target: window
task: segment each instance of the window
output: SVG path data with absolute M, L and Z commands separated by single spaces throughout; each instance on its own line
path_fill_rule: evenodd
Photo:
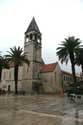
M 30 34 L 30 40 L 32 40 L 32 34 Z
M 70 76 L 70 81 L 72 81 L 71 78 Z
M 67 82 L 68 80 L 68 75 L 67 77 Z
M 66 77 L 64 75 L 64 80 L 66 80 Z
M 35 34 L 35 40 L 37 40 L 37 34 Z

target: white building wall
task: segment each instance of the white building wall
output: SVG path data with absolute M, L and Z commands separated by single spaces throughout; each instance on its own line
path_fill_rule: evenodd
M 3 69 L 2 72 L 2 77 L 0 85 L 0 88 L 7 91 L 8 89 L 8 85 L 10 85 L 11 92 L 12 91 L 16 90 L 13 88 L 15 88 L 14 77 L 14 68 L 9 68 L 11 69 Z M 22 90 L 22 79 L 23 71 L 23 67 L 21 66 L 19 67 L 18 76 L 18 89 L 19 91 Z

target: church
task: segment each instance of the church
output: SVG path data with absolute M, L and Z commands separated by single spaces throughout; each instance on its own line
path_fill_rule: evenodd
M 50 64 L 45 64 L 43 59 L 42 58 L 42 35 L 39 29 L 34 17 L 33 17 L 27 29 L 24 34 L 24 54 L 25 54 L 27 59 L 30 61 L 30 65 L 28 66 L 24 63 L 23 65 L 19 67 L 18 80 L 18 90 L 19 92 L 32 93 L 59 93 L 61 91 L 62 87 L 62 81 L 63 81 L 65 77 L 64 76 L 64 72 L 62 72 L 62 71 L 58 63 L 59 62 L 57 62 Z M 2 77 L 0 85 L 0 89 L 5 90 L 7 91 L 9 86 L 10 86 L 10 91 L 12 92 L 16 91 L 14 89 L 14 69 L 13 65 L 10 65 L 10 69 L 3 69 L 2 73 Z M 71 78 L 71 74 L 69 74 L 65 72 L 65 75 L 69 77 L 69 80 L 73 80 Z M 64 87 L 65 88 L 69 85 L 67 84 L 65 84 Z

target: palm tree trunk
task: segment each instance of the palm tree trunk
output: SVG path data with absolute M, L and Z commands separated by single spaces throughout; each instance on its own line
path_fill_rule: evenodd
M 70 56 L 70 58 L 72 70 L 73 80 L 74 85 L 76 85 L 76 80 L 75 69 L 74 56 L 74 55 L 71 51 Z
M 15 86 L 15 94 L 18 94 L 18 84 L 17 86 L 18 82 L 18 66 L 17 64 L 14 68 L 14 74 Z
M 0 70 L 0 81 L 1 83 L 2 71 L 2 67 Z
M 75 85 L 76 83 L 76 79 L 75 70 L 75 66 L 72 62 L 71 66 L 72 64 L 72 69 L 73 81 Z
M 82 77 L 83 75 L 83 65 L 81 65 L 82 73 Z

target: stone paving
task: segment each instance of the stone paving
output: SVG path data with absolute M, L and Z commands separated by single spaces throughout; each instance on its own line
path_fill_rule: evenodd
M 83 97 L 80 99 L 76 99 L 78 100 L 73 101 L 69 99 L 65 96 L 65 97 L 56 96 L 52 95 L 39 95 L 33 96 L 29 95 L 27 96 L 15 96 L 7 95 L 5 96 L 0 96 L 0 125 L 83 125 Z

